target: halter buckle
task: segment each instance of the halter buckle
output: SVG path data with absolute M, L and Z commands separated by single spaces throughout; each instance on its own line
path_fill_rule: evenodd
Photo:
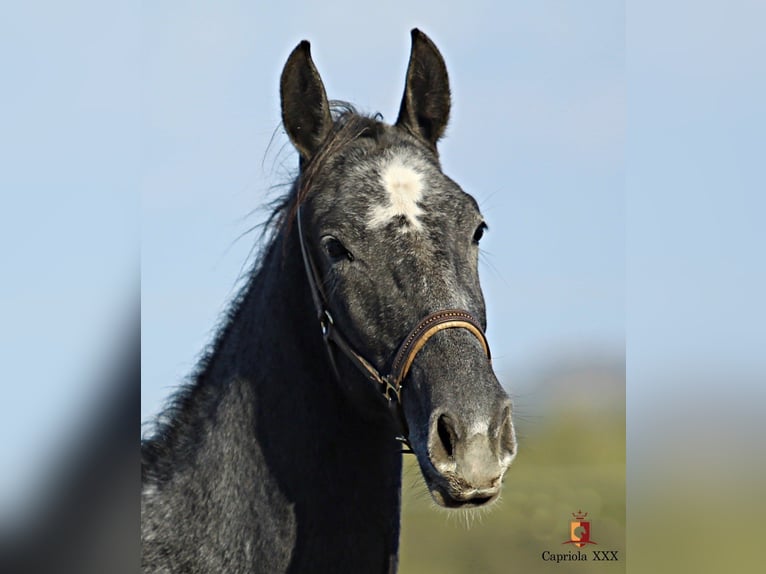
M 382 377 L 385 384 L 383 391 L 384 395 L 390 403 L 395 400 L 395 402 L 400 403 L 401 401 L 401 389 L 393 384 L 389 376 Z

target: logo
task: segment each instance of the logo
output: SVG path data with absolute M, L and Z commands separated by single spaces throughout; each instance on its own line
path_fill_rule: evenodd
M 588 514 L 579 510 L 575 513 L 571 513 L 574 518 L 569 520 L 569 539 L 560 544 L 573 544 L 574 548 L 565 552 L 553 550 L 545 550 L 540 554 L 543 561 L 559 563 L 566 562 L 574 562 L 619 561 L 618 550 L 593 550 L 589 553 L 580 549 L 590 544 L 598 544 L 591 537 L 591 521 L 587 520 Z
M 582 548 L 588 544 L 597 544 L 596 542 L 590 539 L 590 521 L 585 520 L 588 514 L 579 510 L 575 513 L 571 513 L 575 520 L 570 520 L 570 526 L 569 530 L 570 534 L 570 539 L 561 544 L 573 544 L 578 548 Z

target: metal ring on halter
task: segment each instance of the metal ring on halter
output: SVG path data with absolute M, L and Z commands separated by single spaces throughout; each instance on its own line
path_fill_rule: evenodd
M 399 403 L 401 403 L 401 386 L 396 386 L 394 380 L 393 382 L 390 376 L 384 376 L 383 379 L 385 383 L 385 388 L 383 393 L 390 403 L 394 399 Z M 391 392 L 394 392 L 392 397 Z
M 322 314 L 320 321 L 320 325 L 322 332 L 324 338 L 327 339 L 330 335 L 330 330 L 334 325 L 334 321 L 329 311 L 325 309 Z

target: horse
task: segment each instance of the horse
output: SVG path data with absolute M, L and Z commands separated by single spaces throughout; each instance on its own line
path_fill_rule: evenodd
M 145 572 L 396 572 L 398 564 L 401 504 L 402 451 L 413 451 L 435 504 L 456 509 L 487 506 L 498 498 L 505 473 L 517 452 L 511 401 L 493 372 L 486 331 L 486 310 L 478 273 L 479 243 L 487 227 L 476 201 L 442 172 L 437 145 L 447 126 L 451 102 L 447 69 L 439 50 L 425 34 L 414 28 L 402 102 L 395 125 L 359 113 L 349 104 L 330 103 L 306 40 L 291 51 L 280 78 L 282 124 L 299 157 L 299 172 L 288 192 L 275 205 L 264 249 L 190 381 L 178 390 L 142 446 L 142 567 Z

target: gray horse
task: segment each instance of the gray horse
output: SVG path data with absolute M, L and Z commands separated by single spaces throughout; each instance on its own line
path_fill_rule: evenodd
M 434 502 L 453 509 L 487 505 L 498 497 L 503 477 L 517 450 L 509 399 L 494 376 L 485 337 L 486 313 L 478 275 L 478 245 L 486 226 L 475 200 L 442 172 L 436 147 L 449 119 L 450 95 L 446 66 L 435 45 L 421 32 L 413 29 L 411 54 L 399 116 L 394 126 L 357 114 L 350 105 L 331 106 L 305 40 L 291 53 L 282 74 L 280 87 L 284 128 L 300 156 L 300 175 L 272 214 L 272 237 L 189 385 L 179 390 L 160 418 L 153 436 L 142 443 L 142 560 L 144 572 L 396 572 L 400 526 L 402 445 L 411 446 Z

